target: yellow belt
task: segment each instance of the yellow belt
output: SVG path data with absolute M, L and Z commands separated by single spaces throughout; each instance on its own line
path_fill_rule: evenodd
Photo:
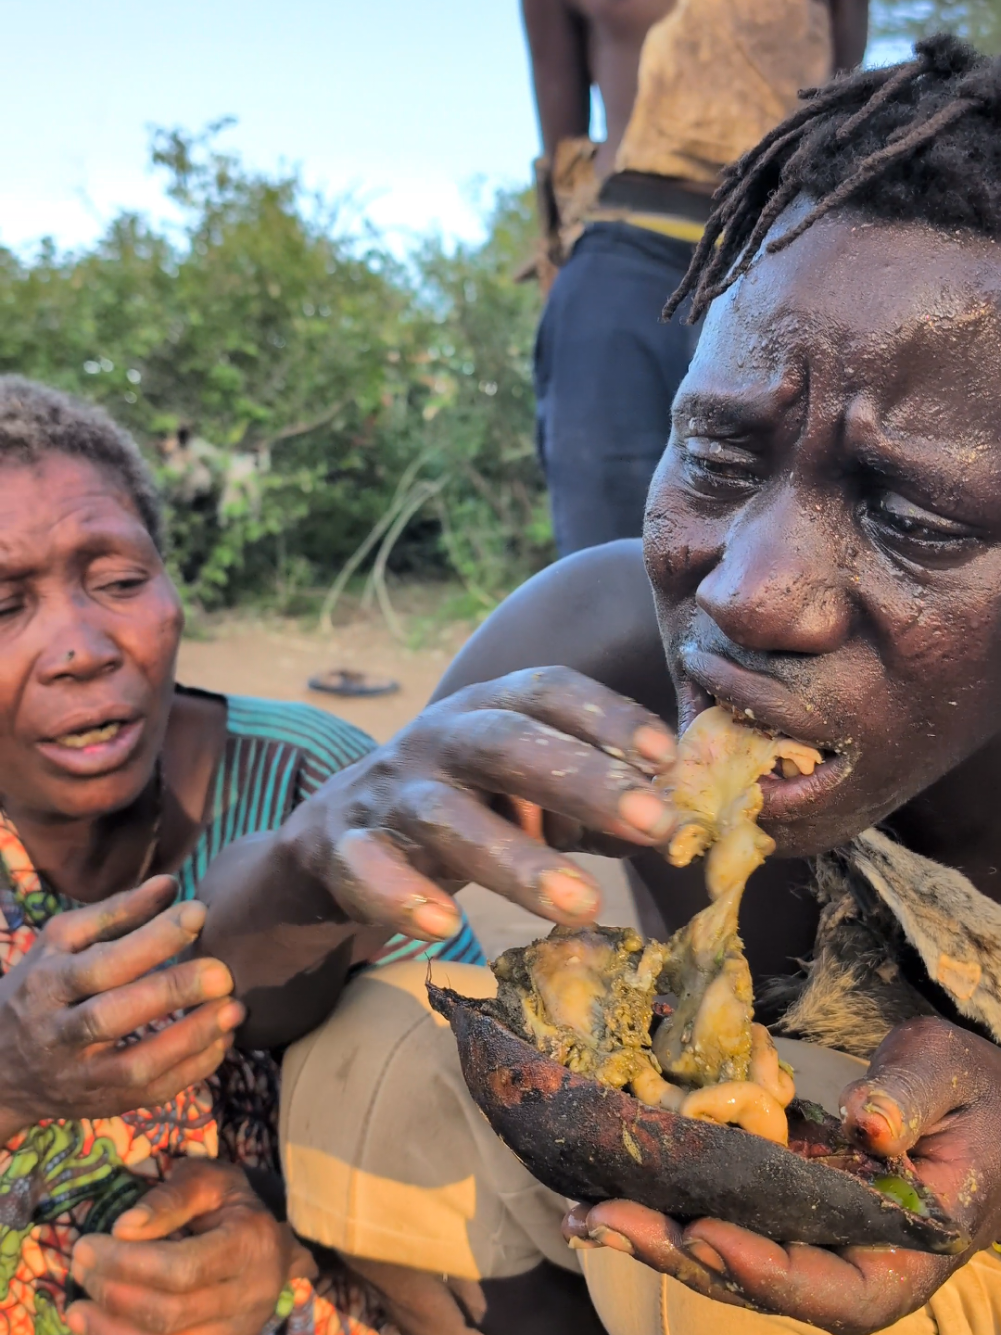
M 588 223 L 593 222 L 620 222 L 671 237 L 685 242 L 696 243 L 701 239 L 705 229 L 704 224 L 685 219 L 677 216 L 609 209 L 595 209 L 589 211 L 584 221 Z

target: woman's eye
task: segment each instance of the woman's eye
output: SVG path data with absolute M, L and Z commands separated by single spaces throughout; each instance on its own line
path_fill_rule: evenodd
M 913 542 L 937 545 L 954 544 L 972 539 L 977 534 L 968 526 L 922 508 L 899 494 L 887 492 L 880 497 L 875 508 L 875 517 L 882 526 L 898 536 L 906 538 Z
M 24 608 L 24 602 L 23 598 L 7 597 L 9 598 L 0 598 L 0 620 L 7 619 L 17 615 Z

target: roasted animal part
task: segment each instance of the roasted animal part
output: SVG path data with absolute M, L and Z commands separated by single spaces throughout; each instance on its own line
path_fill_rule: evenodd
M 549 937 L 523 949 L 513 949 L 502 954 L 492 966 L 499 985 L 497 1004 L 511 1028 L 567 1068 L 619 1089 L 643 1073 L 658 1074 L 650 1053 L 650 1031 L 656 986 L 666 958 L 666 947 L 655 942 L 645 947 L 641 937 L 632 930 L 600 927 L 581 931 L 557 926 Z
M 682 867 L 708 851 L 706 870 L 707 888 L 713 901 L 731 890 L 742 891 L 750 875 L 774 849 L 774 841 L 755 824 L 763 801 L 758 779 L 780 766 L 785 778 L 811 773 L 824 759 L 816 749 L 787 738 L 769 736 L 716 705 L 698 715 L 679 741 L 677 761 L 666 789 L 683 822 L 668 847 L 668 857 L 674 866 Z
M 888 1245 L 954 1255 L 967 1249 L 970 1239 L 912 1174 L 906 1161 L 873 1161 L 846 1143 L 839 1123 L 814 1106 L 793 1103 L 789 1110 L 789 1147 L 717 1123 L 654 1107 L 556 1064 L 500 1021 L 493 1001 L 473 1000 L 428 983 L 431 1004 L 453 1027 L 467 1087 L 494 1129 L 537 1179 L 560 1195 L 582 1202 L 627 1199 L 681 1219 L 710 1217 L 727 1220 L 781 1242 L 800 1242 L 823 1246 Z
M 706 879 L 712 903 L 670 940 L 663 987 L 679 999 L 672 1023 L 661 1027 L 653 1047 L 664 1072 L 673 1079 L 699 1086 L 747 1079 L 751 1055 L 752 983 L 738 929 L 739 907 L 747 879 L 774 848 L 774 841 L 755 824 L 763 803 L 758 779 L 779 764 L 809 775 L 823 759 L 817 750 L 786 738 L 773 738 L 739 721 L 719 706 L 700 713 L 681 738 L 669 793 L 684 821 L 668 847 L 669 860 L 680 867 L 707 851 Z

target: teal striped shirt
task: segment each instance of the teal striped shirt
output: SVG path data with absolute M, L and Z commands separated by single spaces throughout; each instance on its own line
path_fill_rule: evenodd
M 315 793 L 326 779 L 363 757 L 374 748 L 374 742 L 363 732 L 335 716 L 309 705 L 228 695 L 221 698 L 227 707 L 227 733 L 224 751 L 215 776 L 211 802 L 211 815 L 192 853 L 178 872 L 181 898 L 192 899 L 211 862 L 228 845 L 248 834 L 276 830 L 299 804 Z M 437 958 L 483 964 L 485 957 L 464 914 L 462 928 L 446 942 L 425 943 L 399 935 L 392 937 L 372 962 L 382 964 L 410 958 Z

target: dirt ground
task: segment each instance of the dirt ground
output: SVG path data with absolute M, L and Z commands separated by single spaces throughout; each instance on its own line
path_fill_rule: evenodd
M 325 634 L 304 628 L 299 622 L 235 615 L 206 624 L 198 638 L 184 639 L 177 677 L 185 684 L 224 692 L 306 702 L 336 713 L 363 729 L 379 742 L 386 741 L 423 708 L 451 659 L 468 637 L 471 627 L 461 623 L 433 625 L 418 637 L 417 647 L 406 647 L 394 639 L 378 615 L 360 613 Z M 509 946 L 526 943 L 542 934 L 540 920 L 523 910 L 473 885 L 462 892 L 462 902 L 490 958 Z M 310 691 L 306 683 L 311 674 L 332 668 L 348 668 L 394 679 L 401 685 L 397 694 L 370 699 L 343 699 Z M 581 859 L 600 880 L 605 900 L 601 921 L 613 925 L 638 925 L 632 900 L 618 864 L 603 858 Z

